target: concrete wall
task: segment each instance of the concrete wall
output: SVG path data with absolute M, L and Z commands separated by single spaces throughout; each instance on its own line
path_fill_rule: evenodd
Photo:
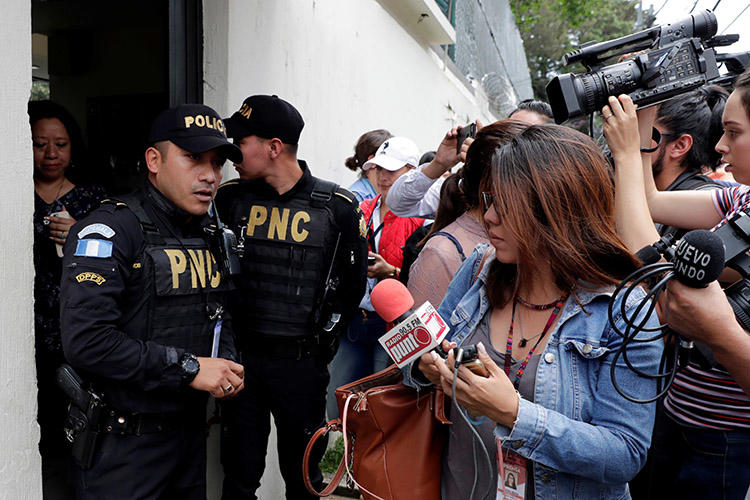
M 449 128 L 479 118 L 485 123 L 495 121 L 481 92 L 463 84 L 431 48 L 413 36 L 375 0 L 204 0 L 204 101 L 225 117 L 236 111 L 247 96 L 255 94 L 276 94 L 292 103 L 300 111 L 306 122 L 300 142 L 299 157 L 308 161 L 313 174 L 348 186 L 356 175 L 344 167 L 344 160 L 352 154 L 355 142 L 364 131 L 385 127 L 395 134 L 412 138 L 423 151 L 435 149 Z M 266 470 L 259 493 L 259 498 L 282 498 L 284 489 L 279 472 L 274 429 L 269 444 Z M 209 443 L 209 498 L 217 498 L 221 476 L 217 455 L 218 448 L 215 438 Z M 229 165 L 224 171 L 225 179 L 237 176 Z
M 33 232 L 32 225 L 33 203 L 32 156 L 30 133 L 26 108 L 31 86 L 31 33 L 30 2 L 26 0 L 8 0 L 3 2 L 0 30 L 0 77 L 0 148 L 4 153 L 0 157 L 0 230 L 0 290 L 3 290 L 0 304 L 0 430 L 0 499 L 41 499 L 41 463 L 38 451 L 39 430 L 36 421 L 36 378 L 34 361 L 33 306 L 33 262 L 32 258 Z
M 224 115 L 234 112 L 248 95 L 261 93 L 276 94 L 294 104 L 307 122 L 301 138 L 299 156 L 308 161 L 314 174 L 347 185 L 356 177 L 343 166 L 345 158 L 351 155 L 355 141 L 364 131 L 384 127 L 397 135 L 404 135 L 414 139 L 423 151 L 435 149 L 448 128 L 476 118 L 492 121 L 485 102 L 460 82 L 429 47 L 419 42 L 375 0 L 276 0 L 272 2 L 259 0 L 204 0 L 205 72 L 204 100 Z

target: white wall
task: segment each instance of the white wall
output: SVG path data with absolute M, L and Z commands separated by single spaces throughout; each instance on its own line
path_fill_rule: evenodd
M 300 111 L 306 122 L 301 138 L 299 157 L 308 161 L 314 174 L 348 185 L 355 177 L 343 164 L 361 133 L 376 128 L 386 128 L 396 135 L 403 135 L 414 139 L 423 151 L 435 149 L 448 128 L 476 118 L 492 121 L 485 102 L 479 102 L 442 64 L 436 54 L 405 31 L 376 0 L 212 0 L 204 2 L 205 70 L 204 101 L 225 116 L 237 110 L 246 96 L 257 94 L 276 94 L 292 103 Z
M 26 0 L 6 0 L 3 5 L 0 21 L 0 88 L 0 168 L 0 247 L 0 288 L 2 292 L 0 304 L 0 499 L 41 499 L 41 461 L 38 451 L 39 430 L 36 421 L 36 379 L 34 358 L 33 307 L 33 261 L 32 256 L 33 234 L 32 216 L 33 210 L 32 150 L 26 110 L 31 86 L 31 31 L 30 2 Z
M 394 134 L 412 138 L 423 151 L 435 150 L 448 128 L 479 118 L 485 123 L 494 121 L 482 96 L 476 97 L 444 65 L 431 49 L 414 38 L 375 0 L 204 0 L 204 102 L 226 117 L 238 109 L 246 97 L 255 94 L 276 94 L 293 104 L 301 113 L 306 123 L 300 142 L 299 157 L 308 161 L 313 174 L 348 186 L 356 175 L 344 167 L 344 160 L 352 154 L 355 142 L 364 131 L 385 127 Z M 258 494 L 260 498 L 283 498 L 283 485 L 278 470 L 275 435 L 273 429 L 267 457 L 267 468 Z M 217 498 L 221 475 L 216 440 L 209 442 L 209 499 Z M 224 172 L 225 180 L 237 175 L 229 165 Z

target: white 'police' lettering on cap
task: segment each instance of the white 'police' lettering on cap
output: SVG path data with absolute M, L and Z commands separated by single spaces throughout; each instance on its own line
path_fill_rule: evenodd
M 110 241 L 95 239 L 86 239 L 77 241 L 77 247 L 74 255 L 77 256 L 101 258 L 107 258 L 112 255 L 113 243 Z

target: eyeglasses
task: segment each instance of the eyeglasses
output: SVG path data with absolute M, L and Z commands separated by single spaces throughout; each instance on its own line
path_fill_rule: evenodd
M 494 192 L 481 192 L 481 198 L 482 202 L 485 212 L 489 210 L 494 204 L 495 194 Z

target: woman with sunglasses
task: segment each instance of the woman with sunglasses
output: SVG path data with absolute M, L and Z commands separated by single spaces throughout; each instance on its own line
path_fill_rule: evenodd
M 496 151 L 491 160 L 492 173 L 481 195 L 490 245 L 479 247 L 459 269 L 438 311 L 451 328 L 446 346 L 454 348 L 447 360 L 425 354 L 404 377 L 411 385 L 437 384 L 475 419 L 471 425 L 451 406 L 451 424 L 442 467 L 442 498 L 451 499 L 482 498 L 489 489 L 503 490 L 504 498 L 629 498 L 627 483 L 645 462 L 653 423 L 654 404 L 633 404 L 616 393 L 609 371 L 614 362 L 617 381 L 633 398 L 646 399 L 656 395 L 655 380 L 638 377 L 615 352 L 623 342 L 608 319 L 608 306 L 614 286 L 640 265 L 616 234 L 613 222 L 614 199 L 613 187 L 604 156 L 589 138 L 564 126 L 545 125 L 529 127 Z M 658 342 L 632 344 L 627 357 L 634 367 L 646 373 L 656 373 L 662 348 Z M 490 374 L 485 378 L 460 366 L 454 386 L 454 354 L 469 344 L 478 345 L 479 359 Z M 630 316 L 646 294 L 638 288 L 625 308 Z M 489 469 L 470 428 L 475 427 L 492 463 Z M 504 478 L 511 472 L 518 478 L 514 489 L 504 486 Z M 615 314 L 618 328 L 625 329 L 620 314 Z M 656 315 L 645 323 L 651 327 L 657 325 Z

